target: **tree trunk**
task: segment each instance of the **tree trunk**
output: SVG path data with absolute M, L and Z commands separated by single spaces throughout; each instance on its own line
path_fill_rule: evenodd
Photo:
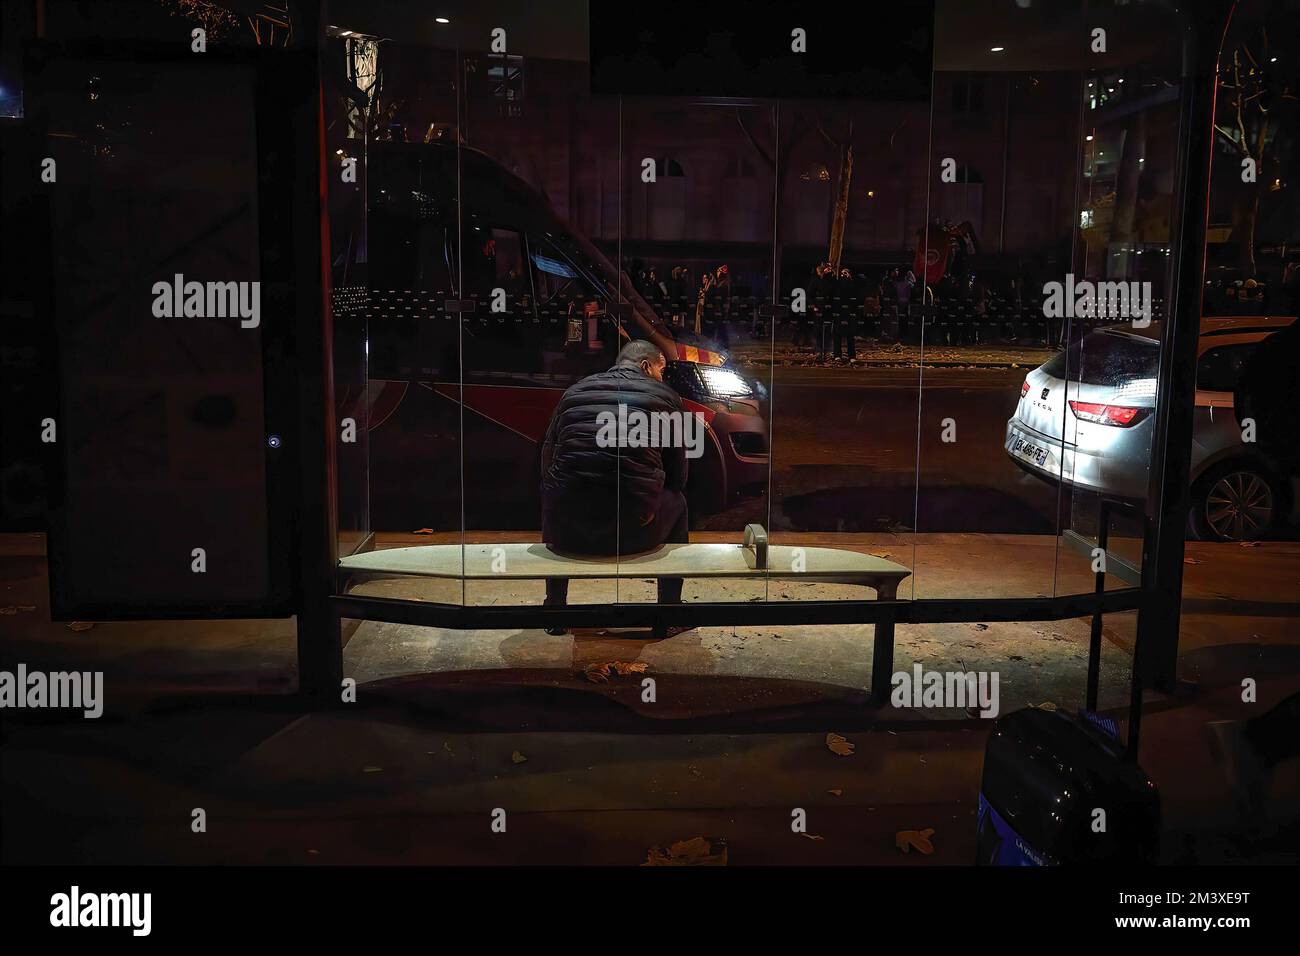
M 841 158 L 837 198 L 832 221 L 828 260 L 838 276 L 841 266 L 844 236 L 846 225 L 853 160 L 852 146 L 850 142 L 841 147 Z
M 1116 188 L 1109 240 L 1112 245 L 1134 245 L 1144 238 L 1140 231 L 1143 224 L 1138 221 L 1138 194 L 1143 165 L 1138 161 L 1144 157 L 1146 149 L 1146 130 L 1145 113 L 1139 113 L 1131 117 L 1125 130 L 1122 147 L 1121 164 L 1116 177 Z M 1136 259 L 1128 261 L 1130 268 L 1134 267 Z
M 1261 184 L 1257 181 L 1253 186 L 1252 195 L 1246 206 L 1241 231 L 1241 266 L 1244 272 L 1244 278 L 1256 277 L 1255 243 L 1255 234 L 1260 202 Z

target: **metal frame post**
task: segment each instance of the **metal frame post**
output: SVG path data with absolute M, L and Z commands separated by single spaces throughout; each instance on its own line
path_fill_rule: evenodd
M 1160 346 L 1154 443 L 1144 524 L 1142 587 L 1148 597 L 1139 611 L 1134 666 L 1146 682 L 1167 691 L 1175 686 L 1185 537 L 1190 501 L 1189 483 L 1197 354 L 1202 298 L 1218 54 L 1234 3 L 1210 2 L 1184 19 L 1183 82 L 1180 98 L 1180 163 L 1174 192 L 1172 233 L 1172 300 Z
M 339 700 L 342 677 L 342 637 L 340 617 L 332 599 L 337 571 L 337 513 L 334 433 L 333 338 L 328 261 L 329 242 L 322 95 L 319 70 L 320 9 L 316 3 L 296 3 L 291 14 L 295 25 L 293 42 L 311 68 L 294 77 L 288 123 L 292 126 L 294 178 L 291 218 L 295 250 L 295 342 L 298 365 L 298 426 L 299 496 L 296 509 L 298 598 L 297 637 L 300 694 L 320 704 Z

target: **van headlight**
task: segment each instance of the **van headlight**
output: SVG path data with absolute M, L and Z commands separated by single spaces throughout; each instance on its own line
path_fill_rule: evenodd
M 709 397 L 725 401 L 733 399 L 754 397 L 754 390 L 751 384 L 735 371 L 725 367 L 700 365 L 695 367 L 704 391 Z
M 683 397 L 702 403 L 720 403 L 728 406 L 733 402 L 750 403 L 765 400 L 767 390 L 760 381 L 747 378 L 733 369 L 684 361 L 675 361 L 667 363 L 663 380 Z

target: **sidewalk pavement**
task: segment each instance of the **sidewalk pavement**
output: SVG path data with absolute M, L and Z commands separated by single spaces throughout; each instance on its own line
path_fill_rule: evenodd
M 184 863 L 640 863 L 650 848 L 700 836 L 726 840 L 729 863 L 890 863 L 913 866 L 970 862 L 974 851 L 974 814 L 987 722 L 959 714 L 865 709 L 861 692 L 869 677 L 869 639 L 835 628 L 703 629 L 657 643 L 628 633 L 551 638 L 536 632 L 452 632 L 367 623 L 356 629 L 345 650 L 348 671 L 361 682 L 357 705 L 304 713 L 292 695 L 294 638 L 292 621 L 104 623 L 80 633 L 48 618 L 42 539 L 7 535 L 0 542 L 0 603 L 16 610 L 0 617 L 2 666 L 103 668 L 109 690 L 105 717 L 93 722 L 45 712 L 8 712 L 3 728 L 3 862 Z M 1300 545 L 1270 542 L 1257 548 L 1190 543 L 1180 675 L 1191 680 L 1176 695 L 1148 694 L 1141 760 L 1163 791 L 1166 861 L 1297 861 L 1298 768 L 1284 767 L 1268 794 L 1277 829 L 1238 820 L 1203 732 L 1206 721 L 1258 714 L 1300 687 L 1294 602 Z M 996 666 L 1004 672 L 1003 710 L 1029 703 L 1076 707 L 1082 696 L 1084 621 L 1041 625 L 1001 624 L 899 627 L 898 664 Z M 935 567 L 924 595 L 970 581 L 1012 592 L 1024 581 L 988 575 L 989 563 L 1011 548 L 1047 547 L 1029 536 L 920 535 L 918 568 Z M 1103 710 L 1122 719 L 1132 614 L 1108 622 L 1103 661 Z M 612 659 L 644 661 L 658 680 L 660 709 L 644 704 L 635 678 L 592 683 L 581 674 L 586 663 Z M 904 854 L 894 845 L 898 830 L 934 828 L 934 855 Z M 903 561 L 900 536 L 864 537 L 857 546 L 887 549 Z M 856 749 L 842 757 L 827 747 L 827 733 L 841 733 Z M 197 806 L 208 812 L 208 834 L 192 834 L 189 814 Z M 488 814 L 500 807 L 509 815 L 507 834 L 491 833 Z M 1240 680 L 1259 680 L 1258 704 L 1241 702 Z M 790 831 L 792 808 L 807 811 L 808 836 Z M 392 536 L 382 544 L 406 544 L 415 536 Z
M 842 364 L 865 367 L 910 367 L 914 366 L 968 368 L 1035 368 L 1052 358 L 1060 350 L 1036 345 L 1005 344 L 951 345 L 928 342 L 923 344 L 885 343 L 859 339 L 856 345 L 854 362 Z M 727 349 L 735 363 L 755 367 L 804 367 L 818 364 L 819 350 L 813 346 L 796 347 L 786 340 L 771 341 L 766 339 L 755 340 L 736 338 Z M 828 343 L 827 355 L 832 353 Z

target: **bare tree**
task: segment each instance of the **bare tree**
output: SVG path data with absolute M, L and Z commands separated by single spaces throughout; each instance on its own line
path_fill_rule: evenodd
M 1230 64 L 1221 75 L 1219 84 L 1220 114 L 1227 121 L 1215 127 L 1221 143 L 1244 160 L 1254 163 L 1253 178 L 1246 179 L 1234 205 L 1232 234 L 1241 249 L 1240 267 L 1251 277 L 1256 273 L 1255 242 L 1261 195 L 1274 174 L 1274 165 L 1278 163 L 1280 144 L 1293 133 L 1296 120 L 1296 95 L 1280 74 L 1266 67 L 1271 59 L 1267 30 L 1262 27 L 1256 36 L 1233 50 Z
M 819 117 L 810 118 L 801 110 L 794 110 L 790 125 L 783 137 L 777 130 L 775 154 L 762 144 L 746 124 L 743 110 L 737 107 L 736 118 L 750 143 L 763 161 L 774 174 L 776 209 L 783 208 L 787 177 L 793 165 L 790 159 L 793 148 L 809 133 L 816 132 L 829 148 L 838 155 L 838 176 L 826 257 L 838 274 L 841 264 L 844 238 L 846 230 L 853 162 L 853 121 L 848 120 L 846 133 L 841 139 L 831 135 Z M 776 281 L 779 281 L 782 253 L 781 233 L 778 225 L 775 254 Z
M 837 275 L 841 268 L 844 237 L 846 229 L 853 163 L 853 121 L 849 120 L 847 126 L 847 135 L 842 139 L 835 139 L 827 133 L 820 122 L 815 124 L 816 129 L 829 146 L 839 152 L 839 168 L 835 203 L 831 226 L 827 260 Z
M 260 46 L 287 46 L 292 33 L 292 18 L 285 0 L 196 0 L 159 0 L 173 15 L 187 18 L 200 24 L 209 40 L 216 39 L 232 28 L 238 28 L 242 22 L 249 30 L 255 43 Z
M 197 22 L 208 39 L 216 39 L 226 31 L 239 26 L 240 22 L 239 17 L 223 5 L 206 0 L 159 0 L 162 6 L 166 7 L 171 15 L 183 17 Z

